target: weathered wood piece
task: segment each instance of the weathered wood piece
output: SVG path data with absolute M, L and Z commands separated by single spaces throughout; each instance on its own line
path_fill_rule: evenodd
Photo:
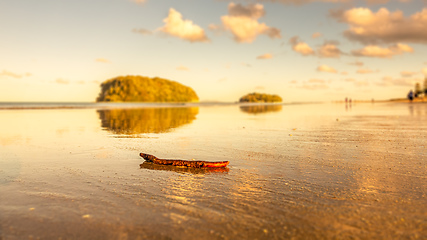
M 152 155 L 143 153 L 140 153 L 140 156 L 146 160 L 146 161 L 161 165 L 183 166 L 187 167 L 200 168 L 208 167 L 212 168 L 225 167 L 229 164 L 229 161 L 207 162 L 209 161 L 193 161 L 185 160 L 165 159 L 160 159 Z

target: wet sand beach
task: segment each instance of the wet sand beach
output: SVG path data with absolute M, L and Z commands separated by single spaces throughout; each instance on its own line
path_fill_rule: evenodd
M 359 103 L 354 105 L 336 104 L 307 104 L 262 106 L 212 105 L 181 107 L 108 109 L 91 107 L 76 109 L 0 109 L 0 240 L 19 239 L 427 239 L 427 103 Z M 138 155 L 141 151 L 158 157 L 218 161 L 230 161 L 229 167 L 222 169 L 195 169 L 161 166 L 147 163 Z

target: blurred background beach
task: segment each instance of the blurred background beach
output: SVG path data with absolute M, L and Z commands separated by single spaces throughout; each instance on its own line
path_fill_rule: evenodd
M 427 164 L 426 137 L 427 103 L 361 103 L 351 105 L 339 104 L 207 105 L 117 108 L 41 109 L 12 109 L 0 111 L 0 239 L 63 239 L 67 238 L 102 239 L 280 239 L 286 238 L 303 239 L 388 239 L 392 238 L 421 239 L 427 235 L 427 217 L 425 213 L 427 180 Z M 229 168 L 211 171 L 141 164 L 140 151 L 164 158 L 230 161 Z

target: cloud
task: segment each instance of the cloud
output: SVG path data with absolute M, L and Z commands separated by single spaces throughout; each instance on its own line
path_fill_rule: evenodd
M 308 83 L 326 83 L 326 81 L 322 79 L 312 79 L 308 80 Z
M 186 40 L 192 42 L 209 42 L 209 40 L 205 34 L 204 30 L 199 26 L 195 24 L 190 20 L 184 20 L 182 14 L 170 7 L 168 17 L 162 21 L 166 24 L 158 30 L 166 34 Z
M 109 63 L 111 62 L 107 59 L 103 58 L 99 58 L 95 60 L 96 62 L 105 63 Z
M 326 65 L 322 65 L 318 67 L 317 70 L 317 71 L 322 72 L 337 73 L 337 70 L 333 68 Z
M 363 68 L 365 69 L 360 68 L 362 69 L 358 69 L 356 72 L 356 73 L 361 74 L 367 74 L 379 72 L 378 70 L 375 71 L 368 68 Z
M 146 2 L 146 0 L 131 0 L 134 2 L 140 4 L 142 4 Z
M 415 85 L 414 84 L 415 82 L 419 82 L 419 79 L 401 78 L 395 78 L 388 76 L 384 77 L 383 77 L 381 82 L 377 83 L 377 85 L 384 86 L 407 86 L 411 87 Z
M 352 83 L 357 87 L 361 87 L 370 85 L 369 84 L 369 82 L 365 80 L 357 80 L 353 78 L 347 78 L 343 80 L 346 82 Z
M 316 32 L 312 34 L 312 38 L 314 39 L 318 38 L 322 36 L 322 34 L 318 32 Z
M 275 2 L 285 4 L 300 5 L 307 4 L 315 2 L 336 3 L 349 3 L 356 2 L 356 0 L 259 0 L 257 1 L 264 2 Z M 386 3 L 390 1 L 391 0 L 364 0 L 366 3 L 371 4 L 375 4 Z M 411 1 L 409 0 L 399 0 L 402 2 L 407 1 Z
M 273 58 L 273 55 L 269 53 L 264 54 L 259 56 L 258 55 L 256 59 L 269 59 Z
M 296 52 L 300 53 L 304 56 L 318 56 L 324 58 L 338 58 L 343 54 L 344 54 L 337 46 L 339 43 L 335 41 L 325 41 L 325 43 L 317 49 L 317 52 L 312 49 L 309 45 L 301 40 L 298 36 L 293 36 L 289 41 L 292 46 L 292 49 Z
M 69 84 L 69 80 L 64 79 L 60 78 L 59 78 L 55 80 L 55 83 L 62 84 Z
M 303 55 L 303 56 L 307 56 L 314 55 L 315 53 L 313 49 L 307 44 L 301 41 L 298 36 L 294 36 L 289 41 L 292 46 L 292 48 L 294 51 L 299 53 Z
M 422 71 L 427 78 L 427 68 L 424 68 Z
M 142 28 L 136 29 L 138 28 L 134 28 L 132 31 L 132 32 L 144 35 L 151 35 L 152 33 L 152 31 Z
M 356 61 L 348 64 L 352 65 L 359 66 L 359 67 L 364 65 L 364 63 L 359 61 Z
M 258 35 L 264 34 L 271 38 L 281 38 L 280 31 L 279 29 L 267 26 L 265 23 L 259 23 L 258 19 L 266 14 L 263 5 L 259 4 L 251 4 L 247 6 L 244 6 L 240 4 L 230 3 L 228 6 L 228 15 L 222 16 L 221 18 L 222 24 L 222 28 L 226 31 L 230 31 L 233 36 L 235 41 L 241 43 L 250 43 L 254 41 Z M 220 28 L 220 26 L 210 24 L 209 28 L 214 30 Z
M 2 70 L 4 71 L 0 72 L 0 77 L 4 76 L 5 77 L 20 78 L 24 77 L 20 74 L 14 73 L 6 70 Z M 28 76 L 29 73 L 28 72 L 26 76 Z
M 412 77 L 419 74 L 419 72 L 403 71 L 400 72 L 400 73 L 402 77 Z
M 402 42 L 409 43 L 420 43 L 427 44 L 427 8 L 424 9 L 408 17 L 404 16 L 402 11 L 389 12 L 386 8 L 380 8 L 376 13 L 367 8 L 354 8 L 346 11 L 338 10 L 331 10 L 330 15 L 335 18 L 340 22 L 348 23 L 349 29 L 344 32 L 344 36 L 351 40 L 365 44 L 394 43 Z
M 362 80 L 360 81 L 358 81 L 354 82 L 354 85 L 358 87 L 360 87 L 369 86 L 369 82 L 365 80 L 364 81 Z
M 309 90 L 322 90 L 329 89 L 329 85 L 327 84 L 325 80 L 319 79 L 311 79 L 306 82 L 304 82 L 302 86 L 300 88 L 306 89 Z
M 257 19 L 264 16 L 265 12 L 264 8 L 262 4 L 251 4 L 246 7 L 240 4 L 230 3 L 228 7 L 228 12 L 230 16 L 243 16 L 252 18 Z
M 181 65 L 182 66 L 177 67 L 176 69 L 180 71 L 189 71 L 190 69 L 186 67 Z
M 339 43 L 330 41 L 331 42 L 325 42 L 318 50 L 318 56 L 325 58 L 340 58 L 341 55 L 344 54 L 337 46 L 338 44 Z
M 370 45 L 366 46 L 362 49 L 357 50 L 353 50 L 352 53 L 353 56 L 376 57 L 383 58 L 390 58 L 394 56 L 394 55 L 398 55 L 402 54 L 406 52 L 413 52 L 413 49 L 409 46 L 405 44 L 397 43 L 397 44 L 387 47 L 389 48 L 384 48 L 374 45 Z
M 214 24 L 209 24 L 208 27 L 209 29 L 215 32 L 219 32 L 224 30 L 223 26 L 221 26 Z

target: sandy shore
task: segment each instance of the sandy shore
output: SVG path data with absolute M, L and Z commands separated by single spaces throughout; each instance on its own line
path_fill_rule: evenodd
M 343 104 L 286 105 L 279 108 L 241 108 L 237 106 L 219 106 L 191 108 L 187 110 L 155 109 L 98 110 L 94 109 L 6 110 L 0 112 L 0 239 L 259 239 L 427 239 L 426 195 L 427 191 L 427 104 L 385 103 L 366 104 L 356 103 L 350 107 Z M 220 171 L 208 171 L 141 164 L 140 152 L 146 152 L 164 158 L 231 161 L 229 167 Z

